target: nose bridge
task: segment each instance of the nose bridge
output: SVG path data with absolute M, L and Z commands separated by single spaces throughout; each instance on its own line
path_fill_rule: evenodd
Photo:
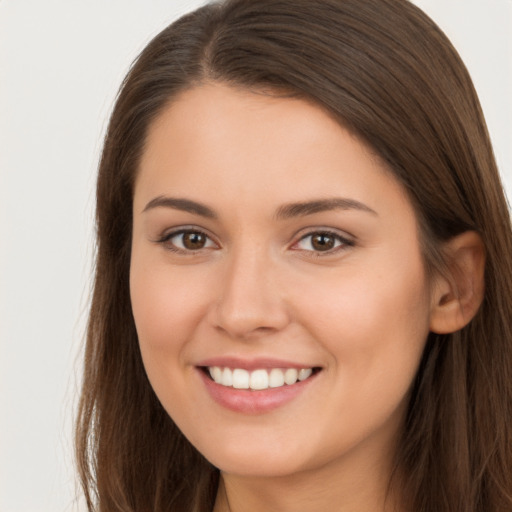
M 236 244 L 230 251 L 224 262 L 225 267 L 222 273 L 222 280 L 215 309 L 214 320 L 216 327 L 228 332 L 231 336 L 244 338 L 257 333 L 276 331 L 281 329 L 288 323 L 288 315 L 280 287 L 276 278 L 278 273 L 277 263 L 267 247 L 254 241 L 249 240 L 244 243 Z

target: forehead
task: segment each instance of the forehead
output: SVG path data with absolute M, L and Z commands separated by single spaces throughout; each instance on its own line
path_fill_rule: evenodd
M 161 194 L 182 195 L 194 199 L 222 200 L 232 203 L 268 205 L 335 195 L 349 195 L 352 199 L 371 203 L 377 206 L 387 195 L 390 201 L 407 201 L 403 189 L 387 168 L 364 143 L 354 136 L 321 107 L 309 101 L 293 97 L 274 96 L 218 84 L 207 84 L 187 90 L 173 100 L 150 126 L 136 184 L 136 202 L 142 196 L 147 201 Z

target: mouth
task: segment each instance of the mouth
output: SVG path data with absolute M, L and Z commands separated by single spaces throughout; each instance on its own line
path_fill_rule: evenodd
M 300 368 L 261 368 L 250 371 L 246 369 L 215 366 L 206 366 L 200 368 L 210 380 L 223 387 L 241 390 L 258 391 L 292 386 L 300 382 L 306 381 L 319 372 L 322 368 L 318 367 Z

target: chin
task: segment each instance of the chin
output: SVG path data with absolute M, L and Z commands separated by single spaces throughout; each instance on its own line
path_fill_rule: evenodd
M 307 461 L 298 459 L 299 449 L 294 449 L 292 454 L 289 450 L 275 448 L 272 450 L 264 449 L 263 451 L 261 446 L 249 447 L 243 444 L 237 448 L 231 445 L 222 451 L 216 450 L 215 453 L 203 453 L 208 460 L 221 471 L 225 473 L 247 477 L 263 478 L 278 477 L 283 477 L 298 473 L 307 469 Z
M 220 471 L 226 474 L 236 475 L 241 477 L 260 478 L 270 478 L 287 477 L 302 472 L 306 468 L 301 468 L 300 465 L 296 465 L 290 464 L 290 461 L 275 462 L 248 460 L 246 456 L 245 460 L 241 460 L 227 459 L 219 460 L 219 464 L 214 464 Z

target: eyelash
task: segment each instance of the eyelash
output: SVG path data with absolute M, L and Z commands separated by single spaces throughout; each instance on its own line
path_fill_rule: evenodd
M 295 249 L 310 253 L 315 257 L 324 257 L 332 255 L 345 250 L 355 245 L 354 241 L 341 235 L 337 232 L 325 229 L 317 229 L 309 232 L 300 237 L 298 241 L 293 244 L 292 248 L 304 241 L 318 235 L 334 239 L 335 247 L 323 251 L 311 249 Z M 308 245 L 312 245 L 312 241 L 310 241 Z
M 319 229 L 309 232 L 301 236 L 291 247 L 291 249 L 304 252 L 316 257 L 320 257 L 332 255 L 345 250 L 355 245 L 354 241 L 341 235 L 335 231 L 324 229 Z M 210 250 L 214 246 L 218 247 L 218 244 L 207 233 L 200 229 L 190 228 L 181 228 L 181 229 L 167 233 L 162 236 L 156 242 L 165 246 L 167 250 L 188 256 L 192 256 L 197 254 L 204 250 Z M 194 234 L 206 237 L 206 243 L 211 245 L 207 247 L 202 247 L 195 250 L 182 247 L 177 247 L 175 243 L 171 242 L 173 238 L 187 234 Z M 327 237 L 331 237 L 336 245 L 332 248 L 323 251 L 319 250 L 294 248 L 302 242 L 316 235 Z
M 202 247 L 196 250 L 183 247 L 178 247 L 172 241 L 173 238 L 187 234 L 195 234 L 203 236 L 206 238 L 206 242 L 218 247 L 218 245 L 207 233 L 200 229 L 196 229 L 191 227 L 192 228 L 182 228 L 178 230 L 167 233 L 160 237 L 156 242 L 165 246 L 166 249 L 173 252 L 189 256 L 197 254 L 201 251 L 206 249 L 207 251 L 213 247 Z M 183 245 L 183 238 L 182 243 Z

